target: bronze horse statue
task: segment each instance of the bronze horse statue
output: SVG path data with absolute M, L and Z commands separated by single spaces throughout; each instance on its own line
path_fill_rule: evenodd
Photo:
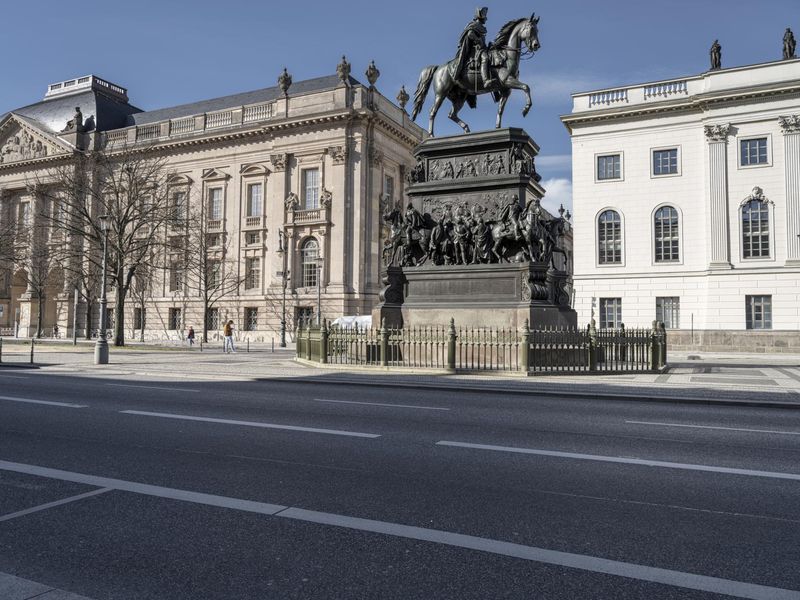
M 532 105 L 529 86 L 518 79 L 523 41 L 527 48 L 527 53 L 532 54 L 541 47 L 538 38 L 538 27 L 539 17 L 532 16 L 513 20 L 504 25 L 489 48 L 491 63 L 490 71 L 492 77 L 500 83 L 489 88 L 484 87 L 479 70 L 469 70 L 456 80 L 452 75 L 454 60 L 442 65 L 432 65 L 425 68 L 421 73 L 414 99 L 412 120 L 420 113 L 432 82 L 434 89 L 434 102 L 430 112 L 428 133 L 433 137 L 435 117 L 445 98 L 451 99 L 452 107 L 448 117 L 469 133 L 469 126 L 457 116 L 465 102 L 473 109 L 476 105 L 476 96 L 487 93 L 492 93 L 498 105 L 496 128 L 500 128 L 504 109 L 512 90 L 517 89 L 526 93 L 527 101 L 521 113 L 526 116 Z

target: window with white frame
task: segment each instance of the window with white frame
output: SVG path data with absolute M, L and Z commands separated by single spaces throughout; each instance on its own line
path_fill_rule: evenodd
M 742 255 L 743 259 L 760 258 L 768 258 L 770 254 L 769 213 L 769 207 L 767 202 L 757 199 L 753 199 L 742 205 L 741 212 L 742 244 Z
M 172 219 L 174 224 L 179 225 L 184 223 L 187 217 L 187 213 L 186 192 L 183 190 L 176 190 L 172 192 Z
M 599 298 L 600 322 L 600 329 L 614 329 L 619 328 L 622 322 L 622 298 Z
M 759 138 L 740 139 L 740 166 L 750 166 L 768 164 L 768 137 L 757 137 Z
M 208 189 L 208 214 L 207 218 L 210 220 L 218 220 L 222 219 L 223 207 L 222 192 L 223 192 L 222 188 L 217 187 Z
M 244 327 L 246 331 L 253 331 L 257 330 L 258 326 L 258 308 L 254 307 L 245 307 L 244 323 Z
M 319 208 L 320 182 L 320 173 L 318 168 L 306 169 L 302 171 L 302 205 L 304 210 L 316 209 Z
M 260 265 L 260 258 L 253 257 L 246 259 L 245 268 L 245 289 L 249 290 L 258 288 L 260 285 L 261 274 Z
M 621 154 L 611 154 L 609 155 L 602 155 L 597 157 L 597 181 L 621 179 Z
M 246 212 L 248 217 L 254 217 L 261 216 L 263 205 L 263 194 L 262 196 L 263 187 L 261 183 L 255 183 L 247 185 Z
M 677 210 L 671 206 L 665 206 L 658 209 L 654 215 L 654 232 L 655 254 L 655 262 L 676 262 L 680 261 L 679 250 L 680 241 L 679 236 L 679 222 Z
M 771 295 L 746 295 L 746 329 L 772 329 L 772 316 Z
M 260 232 L 247 232 L 245 235 L 245 245 L 256 245 L 260 243 Z
M 206 284 L 206 288 L 209 290 L 213 290 L 220 286 L 221 278 L 221 270 L 222 264 L 220 260 L 215 259 L 213 260 L 208 260 L 206 266 L 207 271 Z
M 678 151 L 676 147 L 669 149 L 661 149 L 652 151 L 652 172 L 654 176 L 667 175 L 673 175 L 678 173 Z
M 613 210 L 605 210 L 598 218 L 598 260 L 599 264 L 621 264 L 622 260 L 622 243 L 621 220 L 619 213 Z
M 679 329 L 680 297 L 656 297 L 656 320 L 664 323 L 665 328 L 670 329 Z
M 308 239 L 303 244 L 301 251 L 301 259 L 302 287 L 316 287 L 318 283 L 318 263 L 319 251 L 318 242 L 314 239 Z

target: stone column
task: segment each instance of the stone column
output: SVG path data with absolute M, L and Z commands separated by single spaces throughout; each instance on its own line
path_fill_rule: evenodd
M 785 165 L 784 169 L 786 190 L 786 204 L 787 266 L 800 266 L 800 115 L 792 115 L 779 117 L 780 126 L 784 135 L 785 153 Z
M 709 269 L 731 269 L 730 256 L 727 173 L 727 141 L 731 128 L 730 124 L 708 125 L 704 129 L 709 148 L 709 209 L 710 228 Z

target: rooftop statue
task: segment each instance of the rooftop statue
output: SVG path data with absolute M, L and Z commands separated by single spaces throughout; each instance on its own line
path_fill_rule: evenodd
M 721 69 L 721 46 L 717 40 L 715 40 L 710 49 L 710 70 L 717 70 Z
M 795 58 L 796 45 L 796 41 L 793 33 L 790 28 L 786 28 L 786 30 L 783 39 L 783 59 L 786 60 L 790 59 Z
M 529 86 L 518 79 L 520 62 L 523 55 L 532 54 L 539 49 L 538 28 L 539 17 L 532 16 L 510 21 L 501 28 L 494 41 L 487 45 L 485 39 L 487 31 L 485 24 L 488 18 L 488 7 L 476 9 L 476 15 L 461 34 L 455 58 L 446 64 L 428 66 L 422 71 L 414 99 L 412 118 L 416 118 L 420 112 L 432 84 L 434 92 L 434 102 L 430 112 L 428 132 L 433 136 L 435 117 L 445 98 L 449 98 L 453 106 L 448 118 L 459 124 L 465 132 L 470 132 L 469 126 L 457 116 L 464 103 L 475 109 L 477 95 L 491 93 L 498 104 L 496 127 L 500 129 L 504 108 L 512 90 L 522 90 L 528 99 L 521 113 L 526 116 L 532 105 Z M 528 48 L 524 52 L 523 44 Z

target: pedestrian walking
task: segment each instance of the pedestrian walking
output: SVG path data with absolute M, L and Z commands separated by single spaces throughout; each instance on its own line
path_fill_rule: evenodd
M 234 327 L 234 323 L 231 319 L 224 325 L 224 342 L 223 351 L 226 353 L 231 352 L 236 353 L 233 340 Z
M 57 324 L 54 324 L 53 329 L 53 337 L 55 338 L 59 338 L 59 328 Z
M 187 337 L 188 343 L 190 348 L 193 347 L 195 339 L 195 332 L 192 326 L 190 326 L 188 330 Z

